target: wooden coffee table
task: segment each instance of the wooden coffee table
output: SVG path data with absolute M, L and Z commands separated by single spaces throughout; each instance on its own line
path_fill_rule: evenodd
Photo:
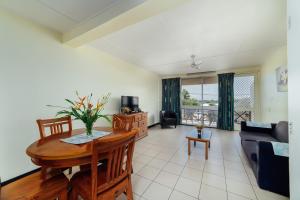
M 212 133 L 211 129 L 207 128 L 203 128 L 202 131 L 201 135 L 199 134 L 198 133 L 197 129 L 195 129 L 187 133 L 186 137 L 188 140 L 188 155 L 192 154 L 191 153 L 191 141 L 194 141 L 194 146 L 196 146 L 196 142 L 200 142 L 205 143 L 205 158 L 207 161 L 208 157 L 208 148 L 210 148 L 210 142 L 212 134 Z

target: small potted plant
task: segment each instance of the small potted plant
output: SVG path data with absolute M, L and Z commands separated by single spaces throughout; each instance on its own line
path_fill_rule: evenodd
M 49 106 L 54 107 L 65 108 L 62 110 L 57 112 L 57 116 L 60 115 L 69 116 L 73 116 L 75 121 L 76 120 L 81 120 L 85 125 L 86 130 L 86 134 L 91 137 L 94 124 L 98 119 L 103 118 L 108 121 L 111 122 L 111 120 L 108 115 L 103 114 L 104 107 L 107 103 L 110 97 L 110 93 L 109 93 L 98 99 L 96 104 L 94 106 L 92 103 L 92 94 L 91 94 L 87 96 L 80 97 L 77 91 L 76 90 L 76 94 L 78 98 L 78 100 L 76 101 L 72 101 L 68 99 L 64 99 L 69 105 L 68 107 L 64 107 L 48 105 Z

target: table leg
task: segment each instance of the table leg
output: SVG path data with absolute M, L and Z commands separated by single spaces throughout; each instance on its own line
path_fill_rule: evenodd
M 205 158 L 207 161 L 208 157 L 208 142 L 205 142 Z
M 194 147 L 196 147 L 196 141 L 194 141 Z
M 192 154 L 191 153 L 191 150 L 190 139 L 188 139 L 188 155 Z

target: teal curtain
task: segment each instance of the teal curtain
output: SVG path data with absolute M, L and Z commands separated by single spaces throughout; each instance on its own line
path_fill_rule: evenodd
M 218 113 L 218 119 L 217 128 L 219 129 L 233 131 L 234 129 L 234 73 L 227 73 L 223 74 L 219 74 L 218 77 L 218 85 L 219 97 L 218 102 L 219 100 Z
M 168 79 L 163 79 L 162 82 L 162 110 L 168 111 L 172 111 L 176 113 L 177 115 L 177 124 L 180 124 L 181 120 L 181 116 L 180 99 L 180 78 L 172 78 Z

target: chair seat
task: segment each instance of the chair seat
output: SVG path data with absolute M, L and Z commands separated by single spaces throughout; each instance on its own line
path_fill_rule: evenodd
M 46 200 L 53 199 L 59 196 L 59 193 L 63 190 L 67 190 L 68 185 L 69 181 L 64 174 L 61 174 L 43 181 L 41 172 L 37 172 L 33 174 L 20 179 L 1 188 L 0 200 L 18 200 L 22 199 L 31 200 Z
M 74 175 L 71 179 L 71 185 L 74 187 L 78 187 L 79 190 L 83 192 L 87 196 L 89 196 L 91 188 L 91 172 L 90 170 L 86 170 L 86 171 L 79 172 Z M 113 185 L 106 181 L 106 177 L 107 167 L 106 165 L 102 165 L 98 167 L 98 174 L 97 181 L 99 186 L 97 192 L 100 193 L 108 189 Z M 119 181 L 123 181 L 122 180 L 127 177 L 124 174 L 124 177 L 120 178 Z
M 176 122 L 177 120 L 178 119 L 170 118 L 165 118 L 162 120 L 170 122 Z

